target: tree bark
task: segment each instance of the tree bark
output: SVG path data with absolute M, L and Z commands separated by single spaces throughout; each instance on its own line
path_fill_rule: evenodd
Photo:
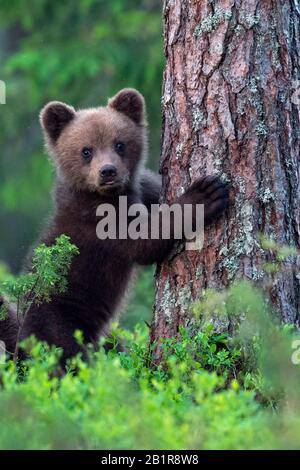
M 265 276 L 263 266 L 268 256 L 261 246 L 258 234 L 262 233 L 278 242 L 299 248 L 300 244 L 299 210 L 300 206 L 299 173 L 300 107 L 300 1 L 294 0 L 166 0 L 164 4 L 164 32 L 166 63 L 162 104 L 163 108 L 163 131 L 161 165 L 163 177 L 163 199 L 170 201 L 183 192 L 196 177 L 207 174 L 218 174 L 230 182 L 235 201 L 226 216 L 206 231 L 204 248 L 199 252 L 180 251 L 158 268 L 155 313 L 150 340 L 177 335 L 179 324 L 185 324 L 189 307 L 194 300 L 200 297 L 204 288 L 222 288 L 238 277 L 261 282 Z M 300 325 L 300 265 L 298 260 L 287 260 L 285 272 L 274 277 L 270 292 L 272 300 L 281 313 L 283 321 Z

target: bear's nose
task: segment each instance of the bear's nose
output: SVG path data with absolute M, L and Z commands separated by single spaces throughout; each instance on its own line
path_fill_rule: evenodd
M 105 180 L 110 179 L 115 177 L 117 174 L 117 170 L 115 166 L 107 164 L 108 165 L 104 165 L 100 170 L 100 174 L 104 181 Z

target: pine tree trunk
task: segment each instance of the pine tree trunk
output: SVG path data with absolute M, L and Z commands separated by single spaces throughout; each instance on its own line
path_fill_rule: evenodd
M 238 277 L 259 281 L 264 277 L 263 266 L 267 256 L 260 244 L 258 234 L 262 233 L 282 244 L 300 247 L 300 227 L 299 222 L 300 200 L 299 180 L 300 100 L 300 2 L 296 0 L 166 0 L 164 6 L 166 68 L 164 77 L 163 104 L 163 135 L 161 164 L 165 200 L 169 201 L 176 197 L 198 176 L 208 174 L 219 174 L 230 182 L 235 201 L 227 215 L 206 231 L 205 244 L 201 252 L 189 252 L 182 250 L 158 268 L 155 316 L 152 328 L 152 340 L 177 335 L 179 324 L 185 324 L 189 307 L 193 300 L 199 298 L 204 288 L 222 288 Z M 300 323 L 300 267 L 294 260 L 287 263 L 285 273 L 275 277 L 270 293 L 272 301 L 278 307 L 285 322 Z

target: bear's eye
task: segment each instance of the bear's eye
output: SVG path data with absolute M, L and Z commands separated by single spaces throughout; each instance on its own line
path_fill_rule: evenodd
M 119 141 L 117 143 L 116 141 L 115 148 L 117 153 L 121 156 L 123 156 L 125 152 L 125 144 L 123 142 Z
M 92 158 L 92 149 L 87 147 L 84 147 L 81 152 L 82 157 L 86 160 L 88 160 Z

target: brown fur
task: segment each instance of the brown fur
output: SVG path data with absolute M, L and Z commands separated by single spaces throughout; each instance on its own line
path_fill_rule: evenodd
M 55 191 L 55 211 L 42 241 L 49 245 L 54 243 L 56 237 L 63 233 L 69 236 L 71 240 L 80 250 L 80 254 L 74 258 L 69 275 L 67 292 L 62 295 L 56 295 L 50 303 L 31 307 L 22 330 L 21 339 L 33 334 L 38 338 L 64 348 L 64 360 L 79 352 L 80 348 L 73 336 L 75 330 L 82 330 L 86 343 L 97 344 L 99 336 L 106 333 L 109 323 L 115 314 L 127 288 L 133 270 L 136 264 L 146 265 L 162 261 L 172 247 L 175 240 L 129 240 L 99 240 L 96 235 L 96 225 L 99 220 L 96 216 L 96 208 L 100 203 L 109 202 L 117 208 L 120 194 L 128 195 L 128 205 L 142 201 L 148 208 L 159 201 L 160 179 L 144 168 L 144 158 L 147 148 L 144 100 L 136 90 L 124 89 L 110 100 L 107 106 L 75 112 L 74 108 L 58 102 L 49 103 L 41 112 L 41 124 L 44 130 L 47 146 L 53 157 L 57 171 L 57 181 Z M 228 188 L 215 177 L 205 177 L 196 181 L 178 201 L 180 203 L 204 203 L 206 220 L 213 220 L 224 212 L 228 199 Z M 113 165 L 117 173 L 111 182 L 102 179 L 101 172 L 105 165 Z M 81 155 L 83 147 L 92 149 L 92 158 L 87 161 Z M 117 142 L 125 143 L 125 151 L 120 155 L 116 149 Z
M 54 148 L 57 163 L 64 174 L 68 174 L 68 181 L 75 189 L 101 192 L 101 188 L 99 188 L 99 168 L 108 163 L 114 164 L 118 168 L 121 181 L 127 181 L 130 177 L 133 178 L 139 165 L 139 157 L 143 151 L 144 140 L 142 131 L 126 117 L 110 109 L 104 108 L 100 108 L 96 110 L 91 110 L 79 111 L 74 121 L 70 123 L 65 131 L 58 140 Z M 128 151 L 130 158 L 126 165 L 113 149 L 113 143 L 120 139 L 124 140 L 128 147 Z M 80 158 L 80 153 L 83 147 L 91 147 L 95 149 L 95 154 L 89 165 Z
M 0 340 L 4 341 L 7 352 L 12 355 L 15 349 L 16 338 L 18 331 L 18 322 L 16 313 L 12 306 L 10 306 L 9 310 L 9 314 L 4 320 L 0 321 Z M 4 304 L 4 300 L 0 295 L 0 307 Z

